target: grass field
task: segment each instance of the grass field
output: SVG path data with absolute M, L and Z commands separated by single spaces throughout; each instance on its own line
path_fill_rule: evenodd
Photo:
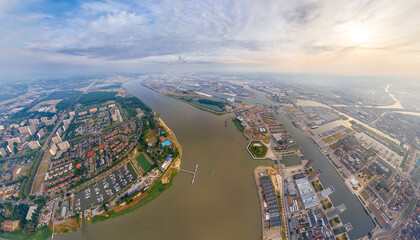
M 301 162 L 300 158 L 296 155 L 291 155 L 287 156 L 283 156 L 281 160 L 279 161 L 287 167 L 298 165 L 302 164 L 301 163 Z
M 329 221 L 331 226 L 333 227 L 334 226 L 340 223 L 341 223 L 341 221 L 339 217 L 338 216 L 336 217 L 333 219 L 332 219 Z
M 323 200 L 322 199 L 321 203 L 324 209 L 328 209 L 332 207 L 332 203 L 330 202 L 328 198 L 327 198 Z
M 254 157 L 261 158 L 265 157 L 266 154 L 268 149 L 261 141 L 252 141 L 248 148 Z
M 341 148 L 341 144 L 338 142 L 335 143 L 330 145 L 329 147 L 333 150 L 335 150 L 339 148 L 340 146 Z
M 155 145 L 157 143 L 157 139 L 156 132 L 154 130 L 150 129 L 148 129 L 146 133 L 144 138 L 147 144 L 149 144 L 149 143 L 153 145 Z
M 139 155 L 136 158 L 137 163 L 141 166 L 142 169 L 146 172 L 153 166 L 147 159 L 144 155 L 143 153 Z
M 54 232 L 59 234 L 63 233 L 77 230 L 80 226 L 79 221 L 79 219 L 72 217 L 67 220 L 67 222 L 61 224 L 55 225 Z
M 32 191 L 31 193 L 36 193 L 42 190 L 42 184 L 44 180 L 45 176 L 44 174 L 47 172 L 49 167 L 51 155 L 49 152 L 46 152 L 46 153 L 43 158 L 43 159 L 40 164 L 37 173 L 38 177 L 35 177 L 34 180 Z
M 232 121 L 237 128 L 242 132 L 244 131 L 244 127 L 241 123 L 241 121 L 236 118 L 233 118 Z
M 346 240 L 350 239 L 348 238 L 346 233 L 344 233 L 340 235 L 335 239 L 340 240 Z
M 366 202 L 370 197 L 368 193 L 364 190 L 360 192 L 360 194 L 363 198 Z
M 322 191 L 324 189 L 322 185 L 319 180 L 315 180 L 317 181 L 312 182 L 312 184 L 316 192 Z
M 331 144 L 334 140 L 331 136 L 328 136 L 322 139 L 322 141 L 323 141 L 327 144 Z
M 362 168 L 361 174 L 362 172 L 362 176 L 360 177 L 364 178 L 368 179 L 368 180 L 372 178 L 374 175 L 374 174 L 371 170 L 366 167 L 363 169 Z

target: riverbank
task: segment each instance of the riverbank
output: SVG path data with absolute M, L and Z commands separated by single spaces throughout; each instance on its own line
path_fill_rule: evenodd
M 222 115 L 228 113 L 227 111 L 220 112 L 218 111 L 213 110 L 200 105 L 196 104 L 192 102 L 187 101 L 177 97 L 175 95 L 169 94 L 164 94 L 167 96 L 183 102 L 188 104 L 192 106 L 201 110 L 205 111 L 218 115 Z
M 179 171 L 173 168 L 174 167 L 179 168 L 181 164 L 182 148 L 173 132 L 165 123 L 160 117 L 156 117 L 159 123 L 170 138 L 172 143 L 175 147 L 178 150 L 179 154 L 171 163 L 166 169 L 164 173 L 157 179 L 150 189 L 145 192 L 140 192 L 132 198 L 130 202 L 122 206 L 121 205 L 117 206 L 114 210 L 98 215 L 92 218 L 91 222 L 93 223 L 103 221 L 109 218 L 113 218 L 124 215 L 133 211 L 137 209 L 151 201 L 160 195 L 164 191 L 168 189 L 173 183 L 174 178 Z
M 178 170 L 171 166 L 179 167 L 181 163 L 182 152 L 182 148 L 175 135 L 172 131 L 161 118 L 154 114 L 148 121 L 152 121 L 159 125 L 171 143 L 174 157 L 172 161 L 168 158 L 170 162 L 166 163 L 165 167 L 154 164 L 155 168 L 151 171 L 147 169 L 140 170 L 141 165 L 134 160 L 138 155 L 143 154 L 143 150 L 140 149 L 143 136 L 139 139 L 139 143 L 135 147 L 132 152 L 114 168 L 107 172 L 99 176 L 89 183 L 91 185 L 96 183 L 108 175 L 112 172 L 126 164 L 131 164 L 131 168 L 137 172 L 137 181 L 133 181 L 130 185 L 124 188 L 101 205 L 91 206 L 82 213 L 80 217 L 84 216 L 86 220 L 85 224 L 101 222 L 111 218 L 115 218 L 132 212 L 150 202 L 159 196 L 159 195 L 172 186 L 174 177 L 177 175 Z M 81 227 L 81 225 L 72 224 L 71 227 L 66 227 L 66 232 L 75 231 Z M 64 232 L 56 229 L 53 234 L 59 234 Z M 83 225 L 82 229 L 87 227 Z M 81 185 L 81 188 L 86 187 Z
M 288 233 L 286 229 L 287 227 L 287 221 L 285 215 L 285 211 L 284 202 L 282 196 L 283 195 L 282 191 L 283 189 L 282 184 L 283 180 L 281 175 L 280 175 L 279 171 L 270 166 L 259 166 L 254 169 L 253 174 L 259 201 L 260 209 L 262 240 L 275 239 L 288 239 L 287 237 Z M 263 190 L 260 177 L 264 175 L 270 177 L 272 184 L 277 196 L 278 204 L 281 215 L 282 224 L 280 227 L 272 228 L 273 229 L 268 228 L 269 223 L 266 218 L 266 204 L 264 200 L 263 194 Z
M 164 129 L 168 135 L 171 140 L 172 143 L 178 151 L 180 155 L 176 157 L 168 168 L 168 170 L 163 174 L 162 179 L 162 183 L 165 184 L 169 183 L 173 172 L 177 172 L 179 171 L 171 167 L 180 168 L 181 164 L 182 152 L 182 148 L 177 139 L 176 136 L 171 129 L 167 126 L 163 120 L 159 117 L 158 120 L 160 124 Z
M 158 90 L 148 86 L 143 82 L 142 80 L 141 85 L 153 91 L 164 95 L 180 101 L 188 104 L 192 106 L 201 110 L 205 111 L 218 115 L 223 115 L 230 112 L 224 111 L 222 112 L 213 110 L 209 108 L 203 107 L 205 106 L 198 105 L 192 102 L 187 101 L 176 96 L 172 94 L 164 93 L 166 92 L 161 92 Z

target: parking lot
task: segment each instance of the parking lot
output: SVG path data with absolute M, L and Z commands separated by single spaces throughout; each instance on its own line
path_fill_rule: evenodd
M 102 204 L 104 202 L 105 202 L 113 196 L 118 193 L 127 186 L 137 180 L 137 175 L 134 170 L 131 164 L 127 164 L 122 167 L 114 171 L 109 175 L 103 179 L 99 180 L 92 185 L 83 189 L 75 195 L 74 208 L 76 213 L 77 212 L 83 211 L 91 207 Z

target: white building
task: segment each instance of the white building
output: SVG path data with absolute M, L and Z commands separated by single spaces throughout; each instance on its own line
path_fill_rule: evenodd
M 50 148 L 49 150 L 52 155 L 55 156 L 57 152 L 58 149 L 56 145 L 53 143 Z
M 40 124 L 40 123 L 38 119 L 29 119 L 30 126 L 31 125 L 36 125 Z
M 38 131 L 37 135 L 40 140 L 44 135 L 45 137 L 45 133 L 43 129 L 42 129 Z
M 19 144 L 20 142 L 21 144 L 21 141 L 19 137 L 14 137 L 16 138 L 11 138 L 7 139 L 7 141 L 9 145 L 13 145 L 14 142 L 15 144 L 15 142 Z
M 295 179 L 295 182 L 297 186 L 299 192 L 302 199 L 303 204 L 305 209 L 308 209 L 315 206 L 319 206 L 317 205 L 319 204 L 317 200 L 313 189 L 310 183 L 306 177 L 305 178 L 297 179 Z
M 42 146 L 40 145 L 39 141 L 30 141 L 29 143 L 28 141 L 28 146 L 33 150 L 38 148 Z
M 28 211 L 26 216 L 26 220 L 30 221 L 32 218 L 32 216 L 34 212 L 37 208 L 36 204 L 35 206 L 31 206 Z
M 65 150 L 71 147 L 70 146 L 70 145 L 68 141 L 63 141 L 65 142 L 61 142 L 56 145 L 58 146 L 60 150 Z
M 29 125 L 31 126 L 27 126 L 19 127 L 18 129 L 21 134 L 25 134 L 27 133 L 31 135 L 34 135 L 36 131 L 36 126 L 34 125 Z
M 62 142 L 62 141 L 61 137 L 57 135 L 58 136 L 56 136 L 52 138 L 52 142 L 56 144 Z
M 0 156 L 1 154 L 4 158 L 7 154 L 6 151 L 4 148 L 0 148 Z

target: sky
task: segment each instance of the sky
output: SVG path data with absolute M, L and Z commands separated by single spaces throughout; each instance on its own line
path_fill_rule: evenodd
M 25 76 L 40 74 L 73 74 L 123 72 L 188 71 L 237 71 L 310 73 L 356 75 L 403 76 L 420 77 L 420 1 L 416 0 L 316 0 L 236 0 L 187 1 L 175 0 L 106 1 L 48 0 L 0 0 L 0 77 Z

